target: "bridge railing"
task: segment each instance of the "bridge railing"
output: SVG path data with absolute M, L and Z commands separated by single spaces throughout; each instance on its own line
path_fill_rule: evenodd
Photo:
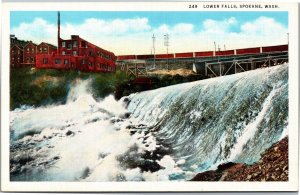
M 274 66 L 288 62 L 288 54 L 284 54 L 282 55 L 269 55 L 265 57 L 253 57 L 242 59 L 237 59 L 221 61 L 208 61 L 200 63 L 200 67 L 204 65 L 205 72 L 205 76 L 214 77 L 222 76 L 230 74 L 234 74 L 240 72 L 242 72 L 259 68 Z

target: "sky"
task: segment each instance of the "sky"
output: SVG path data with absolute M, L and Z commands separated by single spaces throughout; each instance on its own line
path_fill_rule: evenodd
M 151 12 L 131 11 L 116 12 L 106 11 L 97 12 L 93 11 L 63 11 L 61 14 L 61 37 L 69 40 L 71 35 L 79 35 L 84 39 L 97 45 L 118 55 L 135 54 L 148 54 L 154 52 L 152 35 L 155 35 L 155 53 L 166 53 L 167 49 L 164 43 L 164 35 L 169 34 L 169 53 L 199 51 L 210 51 L 214 50 L 214 41 L 221 50 L 228 49 L 274 45 L 287 43 L 288 23 L 288 12 L 206 12 L 202 11 L 186 12 L 161 12 L 155 11 Z M 49 11 L 13 11 L 10 15 L 10 32 L 20 39 L 27 40 L 31 40 L 37 44 L 43 41 L 57 45 L 57 12 Z

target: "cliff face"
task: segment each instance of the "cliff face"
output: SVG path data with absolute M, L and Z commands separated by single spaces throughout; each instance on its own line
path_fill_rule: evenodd
M 288 181 L 288 137 L 286 137 L 274 145 L 264 152 L 260 160 L 256 163 L 252 165 L 240 164 L 230 162 L 225 164 L 219 165 L 217 170 L 212 171 L 208 171 L 201 173 L 197 174 L 191 181 Z

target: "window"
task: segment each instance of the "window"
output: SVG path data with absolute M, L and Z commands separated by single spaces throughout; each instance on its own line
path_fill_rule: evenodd
M 72 48 L 72 44 L 70 43 L 69 42 L 67 49 L 71 49 Z
M 31 52 L 34 53 L 34 48 L 33 49 L 32 47 Z
M 92 56 L 93 53 L 91 52 L 93 51 L 89 51 L 89 56 Z
M 30 49 L 28 48 L 27 48 L 27 52 L 28 54 Z
M 66 43 L 64 42 L 62 42 L 62 47 L 66 47 Z
M 77 56 L 77 51 L 73 51 L 73 56 Z
M 16 53 L 14 52 L 16 51 L 12 50 L 12 54 Z
M 48 58 L 43 58 L 43 64 L 48 64 Z
M 73 43 L 73 47 L 77 47 L 77 41 L 74 41 Z
M 55 64 L 60 64 L 61 62 L 61 60 L 59 59 L 55 59 Z
M 31 58 L 31 62 L 34 62 L 34 58 Z
M 85 64 L 85 60 L 83 58 L 82 63 L 83 66 Z
M 62 55 L 65 55 L 65 51 L 62 51 Z
M 66 58 L 64 61 L 65 66 L 67 63 L 68 65 L 68 60 Z
M 42 52 L 42 47 L 41 48 L 40 46 L 39 51 Z
M 26 57 L 26 61 L 28 64 L 30 59 L 28 57 L 27 59 Z
M 43 48 L 43 51 L 46 52 L 47 52 L 47 47 Z

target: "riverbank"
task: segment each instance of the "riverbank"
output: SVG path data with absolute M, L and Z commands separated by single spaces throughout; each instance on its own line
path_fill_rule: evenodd
M 64 71 L 52 69 L 21 68 L 16 69 L 11 69 L 10 76 L 10 109 L 13 110 L 24 105 L 37 107 L 55 104 L 65 104 L 70 87 L 78 80 L 83 80 L 90 79 L 91 83 L 89 87 L 92 94 L 95 99 L 100 99 L 112 94 L 117 100 L 124 96 L 127 96 L 133 93 L 164 87 L 176 84 L 205 79 L 202 75 L 188 74 L 181 75 L 168 71 L 167 72 L 155 75 L 150 75 L 151 85 L 137 84 L 131 81 L 135 78 L 127 78 L 125 72 L 118 70 L 114 73 L 87 73 L 74 70 Z
M 90 73 L 80 72 L 75 70 L 63 71 L 52 69 L 21 68 L 11 69 L 10 74 L 10 110 L 21 107 L 23 105 L 39 107 L 51 104 L 65 104 L 68 93 L 72 85 L 74 85 L 78 79 L 83 80 L 90 79 L 91 83 L 89 87 L 95 99 L 102 98 L 114 93 L 116 90 L 117 86 L 128 82 L 128 81 L 124 72 L 119 70 L 114 73 Z
M 288 167 L 288 137 L 285 138 L 273 145 L 267 150 L 263 153 L 261 159 L 256 163 L 252 165 L 243 164 L 235 163 L 230 162 L 225 164 L 219 165 L 217 170 L 205 171 L 207 172 L 199 173 L 190 181 L 288 181 L 289 168 Z

